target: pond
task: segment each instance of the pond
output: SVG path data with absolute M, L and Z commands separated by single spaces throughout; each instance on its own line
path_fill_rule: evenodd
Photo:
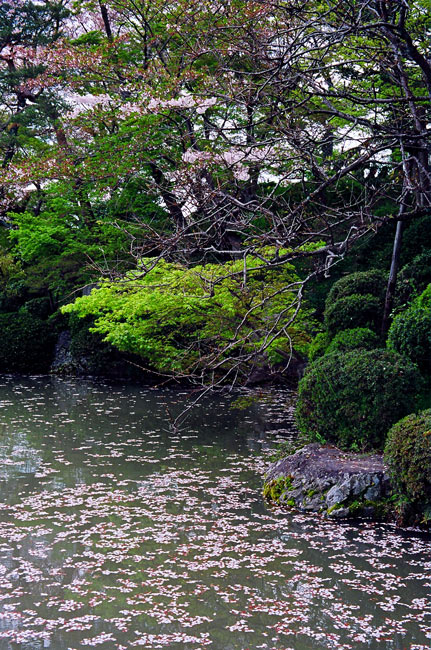
M 2 377 L 0 383 L 0 648 L 75 650 L 92 646 L 104 649 L 163 648 L 229 650 L 304 650 L 324 648 L 349 648 L 429 650 L 430 644 L 430 539 L 418 531 L 402 532 L 393 527 L 365 522 L 357 526 L 327 521 L 315 516 L 268 509 L 260 496 L 265 462 L 261 458 L 280 423 L 289 424 L 282 410 L 289 396 L 278 392 L 276 401 L 251 405 L 242 410 L 231 408 L 232 398 L 214 395 L 203 400 L 180 434 L 169 433 L 168 422 L 179 412 L 186 396 L 183 392 L 46 377 L 24 378 Z

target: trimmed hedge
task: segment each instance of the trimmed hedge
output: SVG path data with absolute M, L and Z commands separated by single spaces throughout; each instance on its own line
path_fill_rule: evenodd
M 353 329 L 349 329 L 338 332 L 327 348 L 325 353 L 329 354 L 335 352 L 349 352 L 358 348 L 370 350 L 380 347 L 380 338 L 373 331 L 368 328 L 355 328 Z
M 431 249 L 417 256 L 408 264 L 402 268 L 398 275 L 395 298 L 395 303 L 397 307 L 408 304 L 412 299 L 420 294 L 431 282 Z
M 429 525 L 431 521 L 431 408 L 416 414 L 411 414 L 395 424 L 389 431 L 384 453 L 391 477 L 392 484 L 399 498 L 399 514 L 403 523 L 424 523 L 424 518 Z
M 47 323 L 27 312 L 0 313 L 0 372 L 14 373 L 19 372 L 34 373 L 47 372 L 51 364 L 54 352 L 55 338 Z
M 370 294 L 364 295 L 355 294 L 343 297 L 328 306 L 325 313 L 325 326 L 331 338 L 338 332 L 349 329 L 360 328 L 368 328 L 375 331 L 379 331 L 382 315 L 382 306 L 379 298 Z
M 308 351 L 308 357 L 310 361 L 313 361 L 320 357 L 324 355 L 330 343 L 330 338 L 327 332 L 319 332 L 314 338 L 311 342 Z
M 418 365 L 422 372 L 427 374 L 431 374 L 431 284 L 418 298 L 416 298 L 409 308 L 396 316 L 391 325 L 388 335 L 387 345 L 388 349 L 393 350 L 402 354 Z
M 388 275 L 385 271 L 378 269 L 373 269 L 366 271 L 353 273 L 339 279 L 332 287 L 326 299 L 326 310 L 341 298 L 358 294 L 364 295 L 366 294 L 374 296 L 380 300 L 380 304 L 383 305 L 388 277 Z
M 364 451 L 383 448 L 386 434 L 392 424 L 411 411 L 422 388 L 423 381 L 416 366 L 396 353 L 385 350 L 376 349 L 371 351 L 357 350 L 347 353 L 337 353 L 329 354 L 311 364 L 299 384 L 299 390 L 296 417 L 299 428 L 306 435 L 318 441 L 326 440 L 343 448 Z

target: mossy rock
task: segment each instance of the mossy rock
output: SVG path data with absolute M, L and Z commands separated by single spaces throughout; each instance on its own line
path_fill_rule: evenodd
M 263 495 L 266 501 L 274 503 L 279 504 L 282 496 L 291 489 L 292 485 L 292 476 L 282 476 L 268 482 L 265 482 L 263 490 Z M 290 505 L 288 502 L 284 501 L 285 505 Z M 291 506 L 294 507 L 294 501 Z
M 148 374 L 138 366 L 143 360 L 130 354 L 122 353 L 104 340 L 100 334 L 92 332 L 91 329 L 94 323 L 92 317 L 80 318 L 72 314 L 69 318 L 69 327 L 71 335 L 70 348 L 72 363 L 76 370 L 76 374 L 106 377 L 111 378 L 139 380 L 148 380 Z

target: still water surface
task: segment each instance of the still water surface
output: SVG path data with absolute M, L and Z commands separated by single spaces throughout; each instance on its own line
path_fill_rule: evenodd
M 390 649 L 429 650 L 431 643 L 430 624 L 431 564 L 429 538 L 417 532 L 402 533 L 391 527 L 366 523 L 356 527 L 324 521 L 315 516 L 267 510 L 261 499 L 262 447 L 268 446 L 268 428 L 277 428 L 280 411 L 274 404 L 253 405 L 245 410 L 230 409 L 230 397 L 214 396 L 205 400 L 193 414 L 187 430 L 175 436 L 167 432 L 167 420 L 179 410 L 185 394 L 56 378 L 0 378 L 0 649 L 40 650 L 157 648 L 229 650 Z

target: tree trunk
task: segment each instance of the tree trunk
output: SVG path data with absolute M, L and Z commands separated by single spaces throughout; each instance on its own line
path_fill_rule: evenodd
M 393 248 L 391 264 L 388 283 L 386 293 L 384 310 L 381 331 L 382 338 L 385 338 L 389 328 L 389 323 L 390 315 L 392 310 L 399 264 L 401 250 L 402 236 L 404 228 L 404 221 L 400 220 L 397 225 Z

